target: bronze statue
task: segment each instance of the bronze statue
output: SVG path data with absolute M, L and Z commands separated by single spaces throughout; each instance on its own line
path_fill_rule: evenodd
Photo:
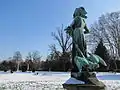
M 92 54 L 87 52 L 87 48 L 85 40 L 84 35 L 85 34 L 89 33 L 89 28 L 88 30 L 87 26 L 85 22 L 86 17 L 87 18 L 86 14 L 87 14 L 86 10 L 82 7 L 78 7 L 80 8 L 76 8 L 73 15 L 73 19 L 74 19 L 71 25 L 69 26 L 65 29 L 66 33 L 70 35 L 72 38 L 73 43 L 72 52 L 72 62 L 73 68 L 71 73 L 71 77 L 72 76 L 80 80 L 82 80 L 88 82 L 87 78 L 88 79 L 92 74 L 94 76 L 93 72 L 90 76 L 89 71 L 90 71 L 99 67 L 99 63 L 104 64 L 102 65 L 106 66 L 106 64 L 102 58 L 101 58 L 97 55 Z

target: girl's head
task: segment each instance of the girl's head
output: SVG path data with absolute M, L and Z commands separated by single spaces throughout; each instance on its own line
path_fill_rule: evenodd
M 87 15 L 86 9 L 85 11 L 84 7 L 78 7 L 80 8 L 76 8 L 74 12 L 73 17 L 74 19 L 76 16 L 80 16 L 84 18 L 87 18 L 86 13 Z

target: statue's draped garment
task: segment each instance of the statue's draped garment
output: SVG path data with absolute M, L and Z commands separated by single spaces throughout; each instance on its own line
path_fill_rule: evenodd
M 83 31 L 86 24 L 85 23 L 84 18 L 83 18 L 79 16 L 75 17 L 75 18 L 72 24 L 73 26 L 74 27 L 75 27 L 73 31 L 73 40 L 78 46 L 78 47 L 81 51 L 86 58 L 86 51 L 87 47 L 86 49 L 86 43 L 84 37 L 84 31 Z M 83 57 L 82 56 L 78 51 L 77 49 L 76 52 L 75 52 L 77 56 Z
M 76 63 L 78 63 L 78 61 L 75 62 L 75 60 L 74 62 L 75 56 L 83 57 L 81 54 L 81 53 L 79 53 L 75 45 L 76 44 L 82 53 L 86 58 L 87 56 L 87 52 L 86 54 L 87 50 L 86 51 L 87 47 L 86 49 L 86 43 L 84 37 L 84 31 L 83 31 L 86 24 L 85 23 L 84 18 L 83 18 L 80 16 L 76 16 L 74 19 L 74 20 L 71 25 L 72 29 L 73 29 L 72 36 L 73 41 L 72 56 L 73 70 L 73 71 L 77 72 L 76 71 L 78 72 L 78 66 L 76 66 Z M 82 66 L 81 64 L 80 66 Z

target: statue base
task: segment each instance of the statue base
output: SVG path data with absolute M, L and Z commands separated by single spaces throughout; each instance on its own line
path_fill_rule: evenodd
M 84 72 L 80 73 L 71 73 L 71 75 L 72 77 L 63 84 L 63 88 L 67 89 L 68 90 L 106 90 L 106 86 L 103 84 L 105 83 L 103 83 L 97 79 L 96 75 L 92 72 Z
M 99 85 L 85 84 L 65 84 L 64 82 L 63 87 L 64 89 L 69 90 L 106 90 L 106 86 L 104 85 Z
M 84 83 L 86 84 L 93 84 L 94 85 L 99 84 L 99 80 L 97 78 L 95 73 L 94 72 L 82 71 L 83 72 L 78 73 L 80 72 L 71 72 L 71 77 L 72 77 L 78 80 L 86 82 Z

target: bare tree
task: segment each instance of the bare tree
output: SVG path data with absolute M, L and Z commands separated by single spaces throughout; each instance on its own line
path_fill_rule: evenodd
M 60 51 L 58 51 L 55 44 L 53 44 L 49 45 L 49 47 L 51 52 L 49 53 L 53 54 L 53 58 L 55 56 L 57 56 L 57 58 L 58 60 L 61 55 Z
M 52 32 L 52 34 L 53 38 L 57 41 L 62 50 L 62 52 L 63 54 L 68 51 L 70 50 L 71 46 L 71 40 L 69 35 L 64 32 L 63 24 L 61 28 L 59 28 L 61 27 L 57 28 L 57 34 Z
M 40 67 L 40 63 L 41 57 L 42 57 L 38 51 L 33 51 L 35 52 L 29 52 L 27 58 L 26 56 L 27 66 L 27 70 L 29 70 L 31 61 L 32 61 L 34 65 L 33 64 L 33 68 L 38 69 Z
M 22 56 L 20 52 L 21 51 L 16 51 L 13 56 L 13 60 L 15 60 L 17 64 L 17 71 L 19 71 L 20 62 L 22 61 Z
M 104 15 L 101 16 L 98 21 L 94 23 L 91 27 L 91 31 L 89 36 L 89 40 L 88 42 L 92 43 L 96 44 L 94 43 L 98 44 L 98 42 L 102 39 L 104 43 L 107 47 L 109 50 L 111 58 L 114 59 L 114 62 L 117 70 L 116 60 L 115 62 L 115 60 L 118 59 L 119 59 L 120 55 L 120 32 L 119 34 L 120 30 L 120 12 L 111 12 L 113 13 L 108 13 Z
M 30 69 L 30 64 L 32 60 L 32 53 L 30 52 L 28 52 L 28 55 L 26 57 L 27 67 L 27 71 L 31 70 Z
M 53 52 L 54 50 L 54 54 L 51 55 L 54 56 L 52 55 L 57 56 L 57 61 L 59 57 L 59 59 L 63 64 L 63 68 L 65 72 L 66 66 L 66 62 L 67 64 L 70 60 L 70 54 L 72 53 L 70 53 L 72 49 L 71 48 L 72 42 L 70 37 L 64 30 L 63 24 L 61 28 L 59 28 L 61 27 L 57 28 L 57 33 L 53 32 L 55 33 L 52 32 L 52 37 L 57 41 L 59 46 L 60 46 L 62 51 L 61 55 L 58 55 L 58 52 L 56 52 L 56 47 L 57 46 L 53 45 L 50 47 Z

